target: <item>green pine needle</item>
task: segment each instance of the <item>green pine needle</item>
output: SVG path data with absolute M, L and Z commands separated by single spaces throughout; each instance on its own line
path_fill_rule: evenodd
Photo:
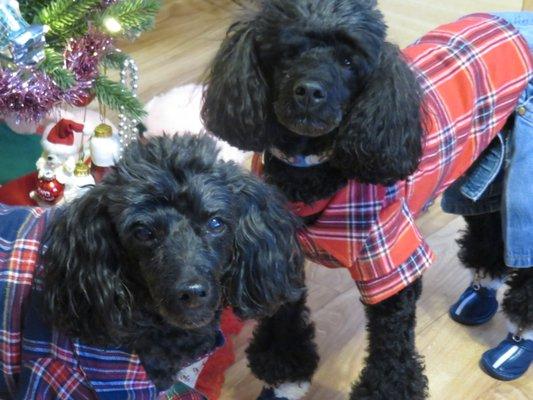
M 46 36 L 46 58 L 40 66 L 41 70 L 51 77 L 58 86 L 65 90 L 77 84 L 74 74 L 65 67 L 64 53 L 66 45 L 69 39 L 78 37 L 87 34 L 90 25 L 105 33 L 115 35 L 107 30 L 105 26 L 106 19 L 111 18 L 115 19 L 122 27 L 121 31 L 115 34 L 133 38 L 138 34 L 153 27 L 156 15 L 161 5 L 161 0 L 120 0 L 104 8 L 101 0 L 18 0 L 22 15 L 28 22 L 46 25 L 50 28 Z M 102 75 L 95 80 L 93 89 L 99 101 L 109 108 L 118 112 L 122 111 L 131 118 L 141 119 L 145 114 L 142 104 L 129 90 L 120 83 L 111 80 Z M 111 69 L 122 69 L 124 62 L 129 56 L 118 51 L 107 55 L 101 60 L 100 70 Z
M 47 47 L 45 51 L 46 58 L 40 67 L 48 76 L 52 78 L 59 87 L 64 90 L 69 88 L 75 85 L 76 81 L 73 73 L 65 68 L 64 67 L 64 59 L 62 54 L 55 50 L 51 48 Z
M 115 3 L 109 6 L 97 20 L 98 25 L 105 29 L 105 22 L 107 18 L 112 18 L 119 22 L 122 27 L 121 31 L 116 33 L 125 35 L 138 33 L 152 28 L 155 22 L 155 17 L 161 5 L 160 0 L 123 0 Z
M 51 3 L 51 0 L 18 0 L 20 10 L 23 17 L 27 22 L 31 23 L 36 17 L 39 13 L 41 9 L 42 9 Z
M 113 110 L 119 112 L 121 111 L 121 106 L 124 106 L 124 114 L 130 117 L 138 120 L 145 116 L 146 114 L 140 101 L 128 90 L 120 83 L 112 81 L 106 77 L 101 76 L 96 79 L 94 87 L 96 95 L 99 101 Z
M 104 67 L 117 70 L 121 70 L 123 67 L 124 63 L 129 57 L 128 55 L 122 52 L 113 52 L 115 53 L 110 53 L 104 56 L 104 57 L 102 61 Z
M 65 40 L 74 34 L 84 34 L 87 30 L 87 23 L 94 8 L 100 4 L 101 0 L 55 0 L 39 12 L 38 17 L 39 22 L 47 25 L 51 28 L 46 37 L 57 37 Z

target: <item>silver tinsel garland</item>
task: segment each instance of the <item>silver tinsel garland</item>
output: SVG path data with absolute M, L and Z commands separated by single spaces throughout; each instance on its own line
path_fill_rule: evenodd
M 124 108 L 122 105 L 120 109 L 118 129 L 121 151 L 122 151 L 132 142 L 138 139 L 139 131 L 137 126 L 139 122 L 137 119 L 131 119 L 124 114 Z M 129 88 L 134 96 L 137 97 L 138 82 L 139 78 L 138 73 L 138 68 L 134 60 L 130 58 L 125 60 L 120 73 L 120 81 L 122 85 Z

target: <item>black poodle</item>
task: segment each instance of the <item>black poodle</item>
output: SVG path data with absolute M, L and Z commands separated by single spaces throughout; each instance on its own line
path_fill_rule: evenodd
M 366 256 L 366 264 L 350 258 L 348 267 L 362 292 L 368 319 L 369 354 L 358 382 L 352 389 L 351 399 L 414 400 L 427 397 L 427 383 L 421 358 L 416 351 L 414 334 L 416 302 L 421 292 L 421 272 L 432 262 L 431 252 L 414 226 L 413 219 L 470 165 L 466 163 L 458 168 L 447 166 L 452 159 L 446 152 L 460 154 L 465 142 L 452 137 L 454 129 L 442 130 L 439 137 L 425 125 L 431 112 L 444 114 L 428 78 L 409 66 L 398 47 L 386 41 L 386 26 L 376 0 L 261 0 L 254 3 L 229 29 L 207 77 L 202 116 L 208 130 L 237 147 L 262 153 L 261 172 L 266 180 L 282 190 L 306 224 L 299 234 L 307 256 L 328 266 L 340 264 L 335 255 L 323 255 L 318 239 L 334 241 L 331 230 L 347 221 L 335 217 L 341 210 L 354 215 L 345 238 L 355 241 L 364 238 L 355 247 Z M 267 385 L 260 399 L 297 399 L 303 393 L 294 387 L 304 388 L 314 374 L 308 363 L 280 362 L 284 367 L 253 370 Z M 489 126 L 487 119 L 500 97 L 489 105 L 480 88 L 476 88 L 480 100 L 472 118 L 476 128 L 488 136 L 485 147 L 512 110 L 512 102 L 507 102 L 507 111 L 500 110 L 495 124 Z M 460 56 L 464 48 L 452 48 L 458 55 L 447 60 L 449 44 L 437 35 L 427 39 L 426 46 L 440 48 L 442 59 L 430 65 L 444 67 L 462 61 L 471 68 Z M 402 259 L 391 252 L 380 253 L 384 242 L 397 240 L 400 229 L 412 229 L 404 248 L 413 247 Z M 443 174 L 427 193 L 418 194 L 424 200 L 414 207 L 412 189 L 432 171 L 444 167 Z M 382 265 L 380 256 L 401 272 L 394 278 L 401 283 L 393 288 L 387 287 L 391 280 L 371 275 Z M 344 196 L 357 197 L 359 204 L 337 204 L 326 212 L 324 206 Z M 462 127 L 463 138 L 468 137 L 469 127 Z M 482 76 L 487 71 L 479 69 L 472 73 Z M 303 364 L 306 374 L 296 372 Z M 439 156 L 445 160 L 435 167 Z M 297 337 L 295 345 L 305 342 Z M 284 322 L 270 330 L 277 331 Z M 261 344 L 268 350 L 268 340 Z M 373 292 L 382 289 L 386 294 Z
M 34 385 L 49 376 L 55 378 L 46 393 L 65 391 L 74 398 L 93 398 L 94 391 L 109 389 L 113 398 L 133 398 L 147 398 L 170 387 L 180 369 L 213 350 L 220 340 L 218 325 L 221 309 L 229 304 L 243 318 L 263 318 L 257 333 L 257 342 L 270 333 L 269 317 L 283 318 L 289 303 L 301 313 L 306 312 L 304 304 L 303 257 L 295 237 L 297 222 L 287 209 L 285 199 L 272 188 L 234 164 L 217 160 L 216 144 L 209 137 L 186 136 L 172 138 L 162 137 L 131 145 L 115 169 L 101 183 L 54 215 L 42 240 L 44 244 L 38 283 L 33 289 L 30 309 L 27 326 L 22 328 L 22 335 L 29 344 L 32 334 L 44 335 L 55 347 L 49 352 L 56 354 L 54 370 L 32 368 L 26 361 L 21 375 L 15 373 L 14 380 L 21 378 L 6 394 L 29 393 L 34 389 L 20 385 Z M 274 352 L 258 355 L 258 361 L 277 362 Z M 135 382 L 132 377 L 141 376 L 139 369 L 146 371 L 148 382 Z M 121 382 L 117 375 L 120 368 L 126 369 L 125 376 L 134 382 Z M 45 321 L 35 330 L 36 316 L 46 316 Z M 123 363 L 138 356 L 142 365 Z M 118 346 L 123 352 L 118 356 L 110 351 Z M 89 364 L 83 364 L 89 355 L 96 354 Z M 53 356 L 40 354 L 39 362 Z M 0 213 L 1 224 L 10 222 Z M 72 371 L 65 377 L 59 374 L 63 370 Z M 291 332 L 301 329 L 296 326 L 287 329 Z M 37 351 L 30 348 L 28 358 Z M 84 389 L 92 394 L 83 397 Z M 0 264 L 5 269 L 12 264 Z

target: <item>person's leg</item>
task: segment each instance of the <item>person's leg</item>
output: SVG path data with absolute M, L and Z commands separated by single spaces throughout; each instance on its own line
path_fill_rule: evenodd
M 514 127 L 508 141 L 508 150 L 503 194 L 502 213 L 503 236 L 505 245 L 505 262 L 508 267 L 515 268 L 527 268 L 533 266 L 533 206 L 533 180 L 529 178 L 533 169 L 533 140 L 531 140 L 533 129 L 533 78 L 526 87 L 519 99 L 514 116 Z M 528 44 L 533 58 L 533 12 L 510 12 L 506 13 L 494 13 L 499 17 L 504 19 L 514 26 Z
M 450 316 L 457 322 L 468 325 L 478 325 L 489 321 L 494 315 L 498 308 L 496 293 L 499 287 L 503 284 L 508 270 L 504 261 L 504 248 L 502 236 L 501 217 L 499 212 L 470 216 L 465 216 L 466 228 L 462 237 L 458 241 L 460 248 L 458 255 L 464 266 L 472 271 L 473 278 L 471 283 L 458 300 L 450 309 Z
M 509 287 L 505 294 L 503 305 L 503 310 L 508 320 L 509 335 L 496 347 L 488 351 L 483 355 L 481 363 L 486 372 L 497 379 L 508 380 L 517 379 L 525 373 L 533 361 L 533 268 L 527 269 L 517 269 L 511 276 L 508 282 Z

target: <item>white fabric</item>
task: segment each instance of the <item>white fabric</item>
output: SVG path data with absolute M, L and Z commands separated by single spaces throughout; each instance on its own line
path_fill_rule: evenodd
M 210 357 L 206 357 L 193 364 L 181 370 L 176 377 L 179 381 L 192 388 L 195 388 L 199 377 L 203 369 L 209 358 Z
M 144 135 L 147 137 L 188 133 L 197 134 L 203 133 L 205 130 L 200 116 L 203 87 L 198 85 L 190 84 L 177 87 L 150 100 L 145 107 L 147 114 L 143 121 L 147 131 Z M 240 164 L 252 153 L 242 151 L 219 139 L 215 138 L 218 144 L 221 158 L 226 161 L 234 161 Z

